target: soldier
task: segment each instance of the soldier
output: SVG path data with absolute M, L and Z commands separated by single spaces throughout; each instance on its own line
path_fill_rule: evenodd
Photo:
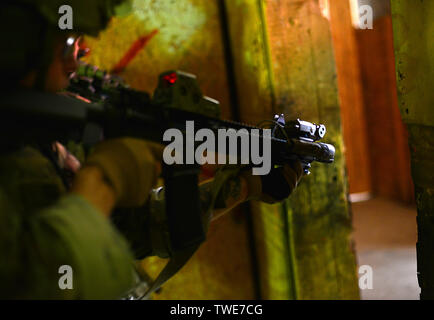
M 13 137 L 8 137 L 8 143 L 0 148 L 0 298 L 13 299 L 118 299 L 135 285 L 133 260 L 152 255 L 170 257 L 160 188 L 153 190 L 161 169 L 162 147 L 138 139 L 124 138 L 104 141 L 96 146 L 94 151 L 83 165 L 58 142 L 25 144 L 13 142 Z M 52 96 L 67 87 L 69 75 L 77 68 L 78 35 L 58 29 L 59 9 L 63 1 L 44 1 L 20 0 L 1 4 L 0 20 L 2 39 L 1 67 L 3 98 L 11 92 L 26 92 L 36 90 Z M 272 171 L 268 179 L 252 176 L 250 172 L 237 170 L 224 172 L 218 177 L 201 185 L 200 190 L 203 211 L 202 218 L 205 227 L 214 219 L 248 199 L 257 199 L 273 203 L 287 197 L 297 185 L 302 174 L 301 164 L 297 163 L 292 166 L 287 165 L 280 171 Z M 105 28 L 116 7 L 121 1 L 78 1 L 69 1 L 74 10 L 74 31 L 95 36 Z M 59 268 L 65 265 L 73 269 L 73 284 L 71 290 L 61 290 L 59 286 Z M 137 208 L 125 210 L 114 210 L 118 207 Z M 284 194 L 276 194 L 276 189 L 284 190 Z

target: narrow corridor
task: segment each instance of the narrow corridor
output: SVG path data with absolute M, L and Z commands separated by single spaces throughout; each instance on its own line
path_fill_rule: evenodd
M 373 270 L 373 289 L 361 290 L 361 299 L 368 300 L 386 300 L 399 299 L 412 300 L 419 299 L 420 290 L 417 280 L 416 247 L 417 236 L 416 215 L 416 206 L 408 206 L 382 198 L 375 198 L 367 201 L 352 204 L 354 235 L 356 246 L 358 265 L 370 265 Z

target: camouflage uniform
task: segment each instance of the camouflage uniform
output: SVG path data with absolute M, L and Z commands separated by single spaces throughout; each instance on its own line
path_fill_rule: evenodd
M 0 293 L 1 298 L 75 298 L 86 299 L 118 297 L 132 285 L 132 255 L 125 240 L 108 222 L 106 218 L 84 199 L 77 195 L 65 193 L 65 187 L 53 164 L 35 147 L 25 146 L 17 150 L 0 156 L 0 201 L 1 249 L 0 280 L 2 289 Z M 61 290 L 58 285 L 60 275 L 58 271 L 61 265 L 70 265 L 73 270 L 74 290 Z

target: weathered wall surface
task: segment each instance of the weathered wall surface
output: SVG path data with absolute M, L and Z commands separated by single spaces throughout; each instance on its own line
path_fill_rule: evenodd
M 418 210 L 418 241 L 417 246 L 418 276 L 422 299 L 434 299 L 434 162 L 434 92 L 433 88 L 434 76 L 434 1 L 393 0 L 392 5 L 392 16 L 394 36 L 394 42 L 396 61 L 396 70 L 398 85 L 398 99 L 402 117 L 404 121 L 408 126 L 412 165 L 412 174 L 415 187 Z
M 306 120 L 326 124 L 328 131 L 326 140 L 337 147 L 336 162 L 331 166 L 315 164 L 312 169 L 312 175 L 304 178 L 300 186 L 284 206 L 253 205 L 256 240 L 260 258 L 261 292 L 264 298 L 281 299 L 350 299 L 359 297 L 357 284 L 354 255 L 351 246 L 351 219 L 346 197 L 347 187 L 344 169 L 343 148 L 335 69 L 329 22 L 323 15 L 318 1 L 276 1 L 240 0 L 227 2 L 230 30 L 240 114 L 242 120 L 256 123 L 264 119 L 270 119 L 274 113 L 281 112 L 292 118 L 299 117 Z
M 233 61 L 234 78 L 237 95 L 237 104 L 240 120 L 250 123 L 256 124 L 265 119 L 272 119 L 274 114 L 273 107 L 274 96 L 268 48 L 268 41 L 265 27 L 265 12 L 261 1 L 253 0 L 231 1 L 227 0 L 225 4 L 228 23 L 229 44 Z M 288 238 L 288 229 L 285 220 L 286 215 L 281 206 L 269 206 L 265 205 L 261 208 L 257 203 L 251 206 L 255 229 L 255 246 L 257 247 L 260 278 L 260 287 L 261 297 L 265 299 L 292 299 L 296 298 L 294 291 L 294 274 L 291 263 Z
M 347 188 L 345 172 L 345 161 L 343 155 L 343 146 L 335 68 L 330 30 L 330 23 L 325 16 L 319 1 L 308 0 L 304 1 L 267 1 L 268 31 L 270 35 L 270 48 L 277 110 L 291 116 L 325 124 L 328 130 L 326 140 L 336 146 L 336 159 L 333 165 L 316 164 L 312 167 L 312 176 L 306 177 L 295 194 L 288 202 L 288 216 L 295 249 L 296 292 L 299 299 L 351 299 L 358 298 L 358 290 L 354 256 L 351 247 L 351 219 L 346 196 Z

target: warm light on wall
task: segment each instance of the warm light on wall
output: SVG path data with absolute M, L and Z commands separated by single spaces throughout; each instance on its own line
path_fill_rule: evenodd
M 329 0 L 319 0 L 319 5 L 321 12 L 322 15 L 329 20 L 330 20 L 330 9 Z
M 350 2 L 350 7 L 351 13 L 352 23 L 355 28 L 359 28 L 360 18 L 359 1 L 357 0 L 349 0 Z

